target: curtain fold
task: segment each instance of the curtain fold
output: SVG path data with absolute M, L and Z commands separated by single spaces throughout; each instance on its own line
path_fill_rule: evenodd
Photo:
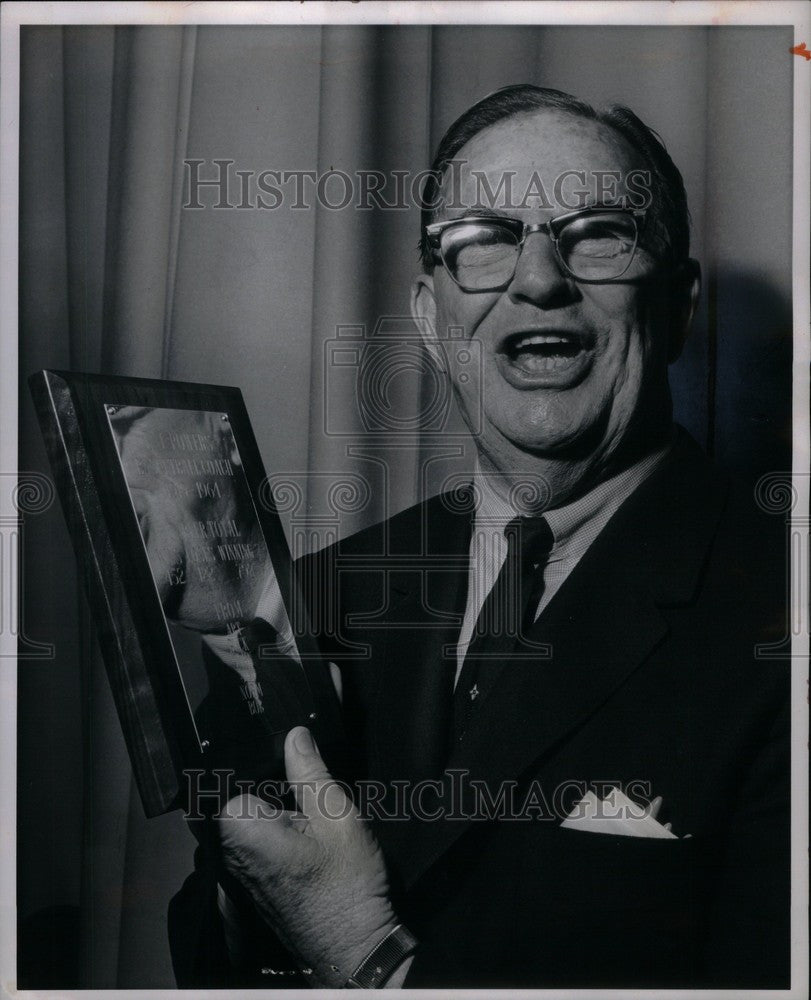
M 294 547 L 312 547 L 388 516 L 470 469 L 474 452 L 456 413 L 448 409 L 444 438 L 390 425 L 371 435 L 358 402 L 358 386 L 387 387 L 392 414 L 429 412 L 438 392 L 423 366 L 408 313 L 409 287 L 417 268 L 418 216 L 410 185 L 452 120 L 475 100 L 502 85 L 526 81 L 564 89 L 598 104 L 626 103 L 659 131 L 685 178 L 693 219 L 693 248 L 705 271 L 707 289 L 691 340 L 672 373 L 677 418 L 738 472 L 750 476 L 788 462 L 791 358 L 791 93 L 790 28 L 416 27 L 226 27 L 24 28 L 22 34 L 20 285 L 20 376 L 47 367 L 239 385 L 243 392 L 270 478 L 296 487 L 282 517 Z M 81 916 L 80 981 L 65 986 L 154 988 L 173 986 L 165 928 L 166 904 L 190 869 L 193 842 L 178 814 L 144 820 L 60 512 L 55 508 L 26 524 L 26 622 L 32 638 L 57 642 L 57 662 L 20 670 L 18 896 L 21 925 L 58 906 Z M 278 206 L 258 206 L 262 171 L 334 172 L 321 189 L 333 207 L 318 202 L 315 182 L 302 180 L 305 207 L 294 205 L 294 184 L 271 178 L 285 196 Z M 361 172 L 378 171 L 386 178 L 385 202 L 396 201 L 392 172 L 404 173 L 408 205 L 357 207 Z M 47 469 L 26 387 L 21 385 L 20 469 Z M 335 350 L 348 344 L 377 348 L 371 373 Z M 391 369 L 390 334 L 408 347 L 402 372 Z M 188 161 L 199 161 L 196 208 Z M 340 209 L 345 181 L 351 181 L 352 204 Z M 58 818 L 42 807 L 59 799 Z
M 192 70 L 184 48 L 184 34 L 193 36 L 194 28 L 145 28 L 117 29 L 116 38 L 110 160 L 110 182 L 107 245 L 107 279 L 105 285 L 105 328 L 117 333 L 104 339 L 103 367 L 108 371 L 151 377 L 165 377 L 168 371 L 170 316 L 167 306 L 171 301 L 176 268 L 174 259 L 176 220 L 180 211 L 176 175 L 183 172 L 177 160 L 186 143 L 177 141 L 184 134 L 177 116 L 187 82 L 182 74 Z
M 102 370 L 142 377 L 170 378 L 173 342 L 172 333 L 186 154 L 197 28 L 116 29 L 111 141 L 105 296 L 105 329 L 117 331 L 114 337 L 105 337 Z M 166 953 L 165 917 L 169 896 L 181 886 L 184 861 L 193 851 L 194 842 L 177 812 L 148 822 L 144 815 L 118 732 L 105 732 L 93 757 L 103 762 L 89 802 L 91 845 L 84 863 L 85 877 L 92 882 L 91 903 L 83 908 L 84 925 L 83 944 L 91 943 L 92 952 L 83 971 L 83 982 L 96 988 L 127 988 L 143 985 L 143 955 L 159 955 L 153 974 L 164 982 L 172 977 Z M 96 852 L 111 823 L 115 823 L 115 846 L 103 871 L 97 869 Z M 84 727 L 91 730 L 97 717 L 113 723 L 113 713 L 94 707 Z M 99 686 L 107 690 L 106 678 L 99 678 Z
M 771 471 L 791 471 L 791 393 L 784 388 L 791 383 L 792 316 L 791 305 L 792 246 L 791 147 L 793 108 L 789 83 L 792 67 L 778 57 L 792 45 L 790 29 L 774 29 L 765 45 L 761 30 L 739 27 L 709 34 L 709 65 L 723 65 L 725 72 L 711 74 L 708 87 L 707 130 L 714 146 L 733 151 L 727 157 L 707 156 L 706 228 L 711 282 L 710 293 L 716 320 L 711 441 L 717 459 L 738 473 L 751 476 Z

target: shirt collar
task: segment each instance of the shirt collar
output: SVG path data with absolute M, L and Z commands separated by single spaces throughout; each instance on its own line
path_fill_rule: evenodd
M 569 542 L 573 537 L 589 528 L 600 530 L 621 505 L 666 457 L 672 446 L 672 441 L 665 446 L 639 460 L 633 465 L 614 476 L 600 483 L 596 487 L 579 499 L 559 508 L 545 512 L 545 516 L 554 536 L 556 549 Z
M 601 528 L 619 507 L 664 459 L 671 450 L 673 442 L 671 438 L 666 445 L 644 457 L 625 470 L 602 482 L 582 497 L 566 505 L 542 512 L 554 536 L 554 548 L 558 549 L 592 522 L 599 522 Z M 475 524 L 477 531 L 482 529 L 503 534 L 506 524 L 521 513 L 513 502 L 499 491 L 500 478 L 497 473 L 484 473 L 477 458 L 474 474 L 477 493 Z

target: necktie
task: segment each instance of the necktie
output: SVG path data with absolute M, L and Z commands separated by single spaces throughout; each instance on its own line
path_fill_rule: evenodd
M 551 529 L 544 518 L 516 517 L 507 524 L 504 532 L 508 545 L 507 556 L 495 582 L 482 607 L 467 651 L 454 694 L 453 739 L 455 744 L 462 741 L 479 705 L 490 691 L 505 662 L 513 651 L 519 639 L 526 636 L 533 623 L 543 591 L 543 570 L 554 540 Z

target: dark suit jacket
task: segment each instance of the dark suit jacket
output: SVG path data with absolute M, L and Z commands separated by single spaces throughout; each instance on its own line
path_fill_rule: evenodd
M 713 472 L 695 444 L 683 432 L 670 458 L 621 507 L 540 616 L 529 638 L 552 652 L 508 661 L 463 744 L 447 755 L 454 650 L 464 605 L 471 518 L 457 497 L 436 497 L 301 562 L 304 585 L 337 595 L 337 617 L 313 602 L 326 650 L 342 666 L 346 725 L 351 737 L 351 776 L 400 790 L 369 809 L 388 863 L 397 913 L 421 940 L 405 986 L 608 987 L 788 986 L 789 963 L 789 693 L 787 660 L 756 656 L 756 644 L 777 643 L 786 632 L 785 540 L 781 518 L 757 512 L 751 495 L 736 496 Z M 561 819 L 593 783 L 616 785 L 643 801 L 662 796 L 661 822 L 670 822 L 678 839 L 648 839 L 562 829 Z M 446 762 L 451 773 L 415 805 L 402 790 L 441 776 Z M 512 796 L 525 818 L 511 818 L 498 803 L 501 789 Z M 475 817 L 483 799 L 491 804 L 491 819 Z

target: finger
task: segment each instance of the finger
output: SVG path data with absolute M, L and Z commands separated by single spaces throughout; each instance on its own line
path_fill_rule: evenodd
M 249 880 L 261 870 L 269 874 L 277 869 L 290 868 L 304 860 L 313 847 L 301 833 L 290 812 L 270 807 L 262 800 L 247 793 L 229 800 L 217 819 L 226 868 L 241 881 Z
M 297 727 L 289 732 L 285 742 L 285 762 L 287 779 L 291 786 L 298 807 L 316 825 L 325 820 L 334 821 L 346 818 L 352 812 L 352 804 L 339 783 L 335 782 L 328 770 L 308 729 L 304 727 Z
M 219 819 L 226 820 L 274 819 L 282 816 L 284 810 L 249 793 L 244 793 L 233 797 L 228 801 L 219 813 Z
M 656 819 L 660 810 L 663 801 L 661 796 L 658 796 L 653 799 L 649 806 L 647 807 L 646 811 L 651 818 Z
M 273 806 L 250 794 L 242 794 L 229 800 L 219 814 L 218 821 L 221 843 L 226 850 L 249 851 L 256 845 L 261 849 L 263 842 L 279 841 L 283 844 L 286 834 L 294 831 L 290 813 Z

